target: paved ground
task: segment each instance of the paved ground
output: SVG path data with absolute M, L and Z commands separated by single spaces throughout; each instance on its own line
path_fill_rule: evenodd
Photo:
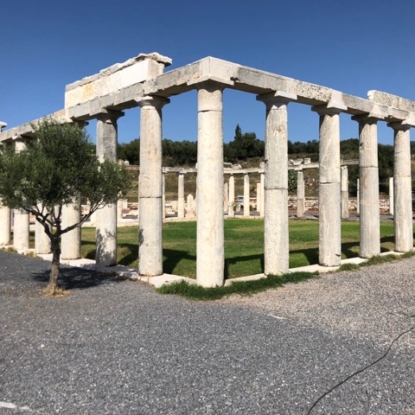
M 399 334 L 415 326 L 415 258 L 393 264 L 372 267 L 355 273 L 329 274 L 319 279 L 246 298 L 234 297 L 211 303 L 191 302 L 177 297 L 157 295 L 152 288 L 136 282 L 118 281 L 110 277 L 73 269 L 64 269 L 65 285 L 70 288 L 70 296 L 58 299 L 44 298 L 41 292 L 47 278 L 48 262 L 0 252 L 0 414 L 286 414 L 305 415 L 320 396 L 348 376 L 380 358 Z M 411 331 L 399 338 L 385 358 L 337 388 L 315 406 L 310 414 L 415 414 L 415 332 Z

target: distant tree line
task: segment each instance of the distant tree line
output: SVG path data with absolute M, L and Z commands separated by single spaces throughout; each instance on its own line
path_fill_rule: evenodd
M 235 163 L 246 161 L 253 159 L 264 159 L 265 146 L 264 141 L 258 138 L 254 132 L 247 132 L 243 133 L 239 125 L 236 125 L 235 134 L 233 141 L 224 144 L 224 161 Z M 192 166 L 196 164 L 197 160 L 197 142 L 187 141 L 173 141 L 165 138 L 162 142 L 163 161 L 163 165 L 167 167 L 182 166 Z M 394 155 L 393 146 L 389 145 L 378 144 L 379 176 L 382 191 L 382 186 L 387 186 L 388 178 L 393 175 L 393 159 Z M 288 141 L 288 153 L 290 158 L 310 157 L 312 161 L 317 162 L 319 153 L 319 144 L 318 140 L 311 140 L 306 142 L 294 142 Z M 128 143 L 119 145 L 118 154 L 120 159 L 127 160 L 131 165 L 139 165 L 140 145 L 140 140 L 136 139 Z M 355 138 L 351 138 L 340 142 L 341 159 L 347 160 L 359 158 L 359 140 Z M 355 190 L 355 184 L 358 177 L 358 166 L 349 166 L 349 178 L 351 185 L 351 191 Z M 413 155 L 415 151 L 415 143 L 411 143 L 411 151 Z

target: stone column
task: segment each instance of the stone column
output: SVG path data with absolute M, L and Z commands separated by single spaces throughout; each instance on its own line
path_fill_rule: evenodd
M 399 123 L 388 123 L 389 127 L 393 128 L 394 132 L 394 214 L 395 236 L 395 251 L 400 252 L 405 252 L 413 250 L 413 230 L 412 207 L 412 190 L 411 167 L 410 136 L 410 126 Z
M 257 212 L 260 212 L 261 208 L 260 204 L 261 202 L 261 184 L 262 183 L 258 182 L 256 184 L 256 208 Z
M 162 235 L 163 212 L 162 199 L 163 194 L 162 183 L 162 107 L 170 101 L 164 98 L 147 96 L 143 98 L 138 102 L 141 108 L 140 113 L 140 165 L 139 188 L 139 263 L 138 270 L 140 275 L 151 276 L 163 275 L 163 258 Z
M 35 220 L 35 253 L 38 254 L 49 254 L 51 251 L 51 244 L 50 239 L 45 232 L 44 228 L 39 221 Z M 42 209 L 41 205 L 38 205 L 39 210 L 43 210 Z
M 9 208 L 5 206 L 1 205 L 1 199 L 0 201 L 0 246 L 8 245 L 10 243 L 11 237 L 11 212 Z
M 14 212 L 13 243 L 13 247 L 18 251 L 26 252 L 29 248 L 30 221 L 29 213 L 28 213 L 22 209 L 15 209 Z M 15 141 L 16 151 L 22 151 L 26 148 L 26 144 L 21 138 Z
M 297 173 L 297 218 L 302 218 L 304 217 L 305 207 L 305 189 L 304 178 L 304 174 L 302 170 L 298 170 Z
M 232 219 L 235 215 L 235 209 L 234 205 L 235 201 L 235 179 L 233 174 L 231 174 L 229 178 L 229 198 L 228 213 L 228 217 L 232 217 Z
M 348 166 L 344 165 L 346 166 L 341 166 L 341 218 L 344 219 L 349 219 L 349 198 L 348 177 Z
M 359 201 L 360 223 L 360 257 L 365 258 L 369 258 L 380 253 L 380 224 L 379 201 L 379 182 L 378 161 L 377 138 L 377 119 L 365 115 L 351 117 L 359 123 Z
M 229 205 L 229 194 L 228 183 L 226 182 L 224 183 L 223 194 L 224 200 L 223 205 L 224 209 L 224 213 L 227 213 Z
M 394 215 L 394 182 L 393 177 L 390 177 L 389 180 L 389 213 L 392 215 Z
M 357 180 L 357 185 L 356 190 L 357 188 L 356 195 L 356 206 L 357 214 L 360 214 L 360 182 L 358 178 Z
M 244 196 L 243 200 L 244 200 L 243 216 L 245 217 L 249 217 L 250 215 L 250 184 L 249 175 L 248 173 L 244 173 Z
M 288 140 L 287 105 L 290 100 L 296 99 L 295 95 L 284 94 L 284 96 L 271 93 L 256 97 L 257 99 L 265 103 L 266 107 L 265 164 L 264 168 L 265 180 L 264 186 L 265 190 L 264 211 L 264 275 L 276 275 L 288 272 L 289 268 L 289 237 L 288 214 Z
M 184 208 L 185 203 L 184 192 L 184 173 L 180 172 L 178 176 L 178 218 L 184 218 L 184 214 L 185 206 Z
M 166 199 L 165 182 L 165 174 L 166 173 L 162 172 L 162 214 L 163 220 L 166 216 Z
M 224 171 L 223 162 L 223 124 L 222 115 L 223 111 L 222 86 L 213 82 L 206 82 L 198 87 L 198 149 L 197 164 L 198 168 L 197 183 L 197 283 L 205 287 L 223 286 L 224 281 L 224 233 L 223 192 Z
M 265 177 L 264 173 L 260 173 L 261 192 L 260 212 L 260 217 L 263 218 L 264 216 L 264 209 L 265 203 L 264 205 L 265 193 L 265 184 L 264 186 L 265 181 Z
M 77 227 L 72 230 L 62 235 L 61 240 L 61 260 L 70 260 L 77 259 L 81 258 L 81 227 Z M 62 229 L 66 228 L 80 222 L 81 218 L 81 205 L 79 200 L 73 203 L 62 207 Z
M 312 107 L 312 109 L 318 113 L 320 117 L 319 166 L 319 264 L 325 266 L 339 266 L 341 263 L 341 227 L 340 204 L 340 135 L 339 116 L 341 109 L 328 107 L 325 105 Z
M 99 266 L 111 266 L 117 264 L 117 202 L 106 206 L 96 211 L 96 264 Z M 109 160 L 113 162 L 117 162 L 117 119 L 124 115 L 122 112 L 109 110 L 101 112 L 97 117 L 96 153 L 100 163 L 105 160 Z

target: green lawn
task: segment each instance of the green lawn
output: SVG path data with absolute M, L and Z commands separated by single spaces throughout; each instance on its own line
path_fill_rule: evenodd
M 231 278 L 239 276 L 257 274 L 263 272 L 263 220 L 254 220 L 233 219 L 225 221 L 225 278 Z M 174 274 L 195 277 L 196 271 L 196 222 L 171 222 L 163 224 L 164 272 Z M 290 268 L 298 267 L 318 263 L 318 221 L 290 221 Z M 120 264 L 137 267 L 138 247 L 138 227 L 120 227 L 118 231 L 118 260 Z M 358 256 L 359 248 L 359 222 L 342 222 L 342 258 L 348 258 Z M 82 228 L 82 256 L 94 259 L 95 253 L 95 228 Z M 394 231 L 393 222 L 381 222 L 381 246 L 382 252 L 393 250 L 394 242 Z

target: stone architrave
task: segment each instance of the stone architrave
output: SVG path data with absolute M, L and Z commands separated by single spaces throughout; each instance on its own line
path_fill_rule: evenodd
M 264 205 L 264 275 L 276 275 L 288 272 L 289 268 L 289 239 L 288 216 L 288 130 L 287 107 L 289 102 L 296 99 L 295 95 L 285 93 L 258 95 L 257 100 L 264 102 L 266 106 L 266 123 L 264 179 L 265 194 Z
M 96 264 L 99 266 L 114 266 L 117 262 L 117 203 L 111 203 L 96 211 Z M 99 161 L 109 160 L 113 162 L 117 162 L 117 120 L 124 115 L 123 112 L 106 110 L 97 115 L 96 152 Z
M 243 205 L 243 216 L 245 217 L 249 217 L 250 215 L 250 180 L 249 175 L 248 173 L 244 173 L 244 186 Z
M 4 246 L 10 244 L 11 236 L 11 212 L 9 208 L 1 204 L 1 199 L 0 202 L 0 246 Z
M 223 197 L 224 170 L 223 161 L 223 118 L 222 86 L 212 81 L 198 85 L 198 145 L 197 166 L 198 170 L 197 179 L 197 272 L 197 284 L 206 287 L 222 286 L 224 282 L 224 230 Z
M 51 243 L 50 239 L 45 232 L 44 228 L 39 221 L 35 220 L 35 253 L 38 254 L 49 254 L 51 251 Z M 37 207 L 41 210 L 41 204 Z
M 162 155 L 162 107 L 170 101 L 164 98 L 148 96 L 138 100 L 140 108 L 140 165 L 139 188 L 139 236 L 138 247 L 139 265 L 138 270 L 140 275 L 149 276 L 157 276 L 163 274 L 162 226 L 163 220 Z
M 70 260 L 77 259 L 81 258 L 81 228 L 78 226 L 72 230 L 63 234 L 61 238 L 61 258 L 64 260 Z M 80 222 L 81 218 L 81 205 L 79 200 L 69 205 L 64 205 L 62 208 L 62 229 L 68 227 Z
M 21 209 L 14 209 L 13 213 L 14 217 L 13 224 L 13 247 L 18 251 L 26 252 L 29 248 L 29 242 L 30 220 L 29 213 Z M 27 147 L 23 139 L 17 139 L 15 143 L 16 151 L 22 151 Z
M 232 219 L 235 215 L 235 178 L 233 174 L 231 174 L 229 178 L 229 182 L 228 189 L 229 187 L 228 207 L 228 217 Z
M 305 189 L 304 178 L 304 174 L 302 170 L 298 170 L 297 173 L 297 218 L 302 218 L 304 217 L 305 207 Z
M 349 198 L 348 177 L 348 166 L 344 165 L 346 166 L 341 166 L 341 218 L 344 219 L 349 219 Z
M 401 123 L 387 123 L 394 131 L 394 216 L 395 238 L 395 251 L 400 252 L 405 252 L 413 250 L 413 225 L 412 202 L 411 154 L 410 147 L 410 125 L 406 125 Z
M 341 228 L 340 195 L 340 135 L 339 114 L 343 108 L 329 107 L 326 105 L 312 107 L 313 111 L 317 112 L 320 116 L 319 165 L 319 264 L 323 266 L 340 266 L 341 262 Z
M 359 204 L 360 226 L 360 257 L 365 258 L 369 258 L 380 253 L 380 223 L 379 200 L 379 177 L 378 162 L 377 139 L 377 119 L 366 115 L 351 117 L 359 123 Z
M 394 182 L 393 177 L 390 177 L 389 180 L 389 213 L 392 215 L 394 215 Z
M 178 176 L 178 208 L 177 213 L 178 211 L 178 218 L 184 218 L 185 216 L 185 208 L 184 187 L 184 173 L 180 172 Z

